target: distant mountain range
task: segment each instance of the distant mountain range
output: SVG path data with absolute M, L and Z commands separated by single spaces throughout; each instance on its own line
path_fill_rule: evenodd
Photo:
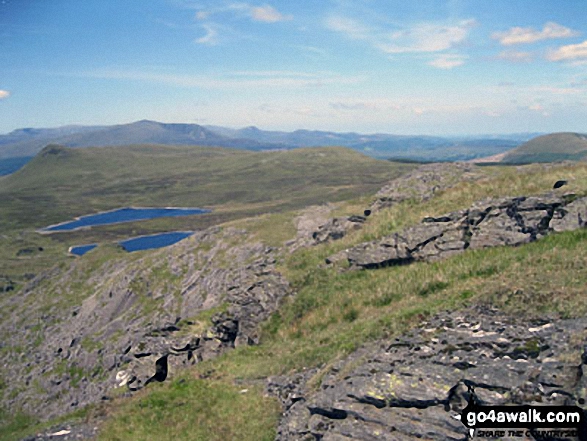
M 108 126 L 66 126 L 57 128 L 41 129 L 28 128 L 16 130 L 0 137 L 0 160 L 12 158 L 8 166 L 5 160 L 0 163 L 0 172 L 11 169 L 35 155 L 48 144 L 56 144 L 77 148 L 96 146 L 112 146 L 138 144 L 192 145 L 226 147 L 258 151 L 320 146 L 342 146 L 349 147 L 372 157 L 386 159 L 390 158 L 423 161 L 444 161 L 469 160 L 498 154 L 510 150 L 536 135 L 531 133 L 499 136 L 461 137 L 407 136 L 385 134 L 340 133 L 324 131 L 297 130 L 292 132 L 267 131 L 252 127 L 237 129 L 215 126 L 203 126 L 195 124 L 172 124 L 143 120 L 134 123 Z

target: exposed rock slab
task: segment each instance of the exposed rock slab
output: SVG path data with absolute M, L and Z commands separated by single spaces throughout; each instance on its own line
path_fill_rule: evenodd
M 364 215 L 343 216 L 327 219 L 323 216 L 328 215 L 328 207 L 311 207 L 300 214 L 296 220 L 298 232 L 298 237 L 287 244 L 292 249 L 310 246 L 341 239 L 352 231 L 360 229 L 371 213 L 410 199 L 421 201 L 428 200 L 438 192 L 448 189 L 464 181 L 478 180 L 484 177 L 479 167 L 469 163 L 436 163 L 420 166 L 415 170 L 392 181 L 385 186 L 376 194 L 375 201 L 364 211 Z
M 543 319 L 530 321 L 506 316 L 492 309 L 475 308 L 459 312 L 439 314 L 417 330 L 392 341 L 384 341 L 356 352 L 330 369 L 323 377 L 318 392 L 310 392 L 300 380 L 305 374 L 292 377 L 290 382 L 284 377 L 270 379 L 268 390 L 281 397 L 285 412 L 278 431 L 277 440 L 404 440 L 417 439 L 442 440 L 468 440 L 467 429 L 456 418 L 467 404 L 469 386 L 473 386 L 474 393 L 479 402 L 487 405 L 528 404 L 575 405 L 585 408 L 585 375 L 587 371 L 587 318 L 568 320 Z
M 544 196 L 504 198 L 480 201 L 466 210 L 461 210 L 437 217 L 430 217 L 423 219 L 422 223 L 377 240 L 360 244 L 345 251 L 345 255 L 351 267 L 369 269 L 409 263 L 415 261 L 431 261 L 460 253 L 468 249 L 477 249 L 500 246 L 514 246 L 532 242 L 553 232 L 567 231 L 585 227 L 587 223 L 587 197 L 575 199 L 574 195 L 563 195 L 549 194 Z M 332 256 L 327 262 L 341 261 L 341 256 Z

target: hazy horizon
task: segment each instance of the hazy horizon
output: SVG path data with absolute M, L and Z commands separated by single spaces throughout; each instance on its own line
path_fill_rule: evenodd
M 31 2 L 0 1 L 0 134 L 27 127 L 48 128 L 72 125 L 116 125 L 145 119 L 168 123 L 190 123 L 238 128 L 253 126 L 266 130 L 293 131 L 298 129 L 364 133 L 384 133 L 402 135 L 463 136 L 560 132 L 587 132 L 587 27 L 583 19 L 587 4 L 580 0 L 557 3 L 544 0 L 497 1 L 482 3 L 460 0 L 406 2 L 375 0 L 356 2 L 344 0 L 286 2 L 282 0 L 262 2 L 167 0 L 117 2 L 110 0 Z
M 264 131 L 289 133 L 297 131 L 309 131 L 330 132 L 343 134 L 346 133 L 354 133 L 360 135 L 375 135 L 379 134 L 384 135 L 411 136 L 415 137 L 422 136 L 430 137 L 463 138 L 473 137 L 478 138 L 489 137 L 525 135 L 544 134 L 548 132 L 506 132 L 459 134 L 449 133 L 445 134 L 409 133 L 373 132 L 364 132 L 348 130 L 342 131 L 335 131 L 323 130 L 319 128 L 313 129 L 309 129 L 302 127 L 290 130 L 272 129 L 263 128 L 258 125 L 240 126 L 233 126 L 213 124 L 201 124 L 183 121 L 172 121 L 166 122 L 147 119 L 143 119 L 123 123 L 105 124 L 78 124 L 74 123 L 48 127 L 19 127 L 6 132 L 0 132 L 0 136 L 7 135 L 13 132 L 21 130 L 40 130 L 63 129 L 77 127 L 108 127 L 138 123 L 144 121 L 165 124 L 197 124 L 203 127 L 214 127 L 235 130 L 254 128 Z

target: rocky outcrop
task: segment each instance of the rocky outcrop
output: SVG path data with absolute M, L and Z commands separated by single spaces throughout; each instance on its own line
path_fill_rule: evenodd
M 534 241 L 552 232 L 567 231 L 587 226 L 587 197 L 577 199 L 571 194 L 561 196 L 550 194 L 545 196 L 529 197 L 503 198 L 481 201 L 467 209 L 450 213 L 442 216 L 424 218 L 420 224 L 377 240 L 360 244 L 343 252 L 352 268 L 370 269 L 419 261 L 430 261 L 451 256 L 467 250 L 508 245 L 513 246 Z M 341 255 L 329 257 L 327 263 L 341 260 Z
M 473 181 L 478 180 L 484 177 L 481 168 L 469 163 L 435 163 L 421 166 L 411 172 L 392 181 L 381 189 L 376 195 L 376 198 L 369 209 L 376 211 L 410 199 L 421 201 L 427 200 L 434 196 L 437 192 L 446 190 L 464 181 Z
M 269 379 L 268 390 L 282 399 L 284 415 L 279 426 L 277 440 L 409 440 L 413 439 L 446 440 L 468 440 L 468 432 L 458 417 L 470 398 L 469 388 L 479 403 L 487 405 L 528 404 L 577 405 L 586 410 L 587 362 L 587 318 L 568 320 L 545 319 L 525 320 L 506 316 L 493 309 L 479 307 L 458 312 L 442 313 L 422 324 L 421 328 L 390 341 L 383 341 L 361 349 L 324 372 L 317 391 L 310 390 L 307 385 L 309 374 Z
M 315 245 L 322 243 L 340 239 L 342 238 L 351 231 L 360 229 L 367 218 L 365 216 L 353 215 L 352 216 L 342 217 L 338 217 L 331 219 L 323 225 L 320 225 L 316 231 L 311 234 Z
M 55 269 L 31 282 L 18 296 L 2 298 L 2 309 L 27 308 L 27 317 L 14 315 L 2 323 L 0 330 L 6 337 L 0 344 L 5 356 L 2 362 L 6 406 L 44 417 L 53 417 L 108 397 L 113 388 L 122 387 L 136 391 L 151 382 L 165 381 L 179 369 L 216 356 L 236 346 L 257 344 L 259 340 L 258 325 L 277 309 L 281 300 L 292 292 L 287 280 L 276 270 L 275 265 L 279 250 L 249 240 L 246 231 L 230 228 L 211 228 L 196 233 L 189 239 L 168 248 L 145 254 L 138 259 L 114 258 L 86 274 L 83 259 L 78 259 L 66 270 Z M 71 298 L 72 302 L 62 302 L 61 298 Z M 74 284 L 78 273 L 81 282 Z
M 480 168 L 470 163 L 436 163 L 421 166 L 415 170 L 392 181 L 384 187 L 376 194 L 374 202 L 360 215 L 342 216 L 328 219 L 327 215 L 335 208 L 330 206 L 309 207 L 298 216 L 295 221 L 298 232 L 297 237 L 286 244 L 291 251 L 303 247 L 307 247 L 341 239 L 354 230 L 361 229 L 367 218 L 372 213 L 410 199 L 421 201 L 428 200 L 438 192 L 448 189 L 464 181 L 471 181 L 480 179 L 484 176 Z
M 128 385 L 130 390 L 137 390 L 153 381 L 162 381 L 166 379 L 168 370 L 174 371 L 215 357 L 232 348 L 244 345 L 254 345 L 259 343 L 258 325 L 276 311 L 281 300 L 291 293 L 288 282 L 274 268 L 275 259 L 261 260 L 245 267 L 236 272 L 228 285 L 223 288 L 227 291 L 224 298 L 226 310 L 213 315 L 210 320 L 212 324 L 202 332 L 190 331 L 195 323 L 189 320 L 183 321 L 179 320 L 160 329 L 153 329 L 143 335 L 128 353 L 131 359 L 126 368 L 117 372 L 118 386 Z

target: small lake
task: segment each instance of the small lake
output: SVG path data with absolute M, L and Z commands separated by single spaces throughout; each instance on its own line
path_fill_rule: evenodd
M 0 176 L 7 175 L 13 173 L 21 168 L 28 162 L 33 158 L 31 157 L 14 157 L 10 158 L 0 159 Z
M 194 232 L 172 232 L 138 237 L 119 242 L 119 243 L 126 251 L 131 252 L 165 247 L 176 243 L 192 235 Z
M 188 231 L 184 232 L 169 232 L 137 237 L 118 242 L 124 249 L 125 251 L 130 252 L 153 249 L 161 248 L 172 245 L 192 235 L 192 231 Z M 73 246 L 69 248 L 69 253 L 79 256 L 81 256 L 97 247 L 97 244 L 89 244 L 85 245 Z
M 89 245 L 84 245 L 74 246 L 70 247 L 69 252 L 70 253 L 79 256 L 81 256 L 88 252 L 97 247 L 97 244 L 87 244 Z
M 124 208 L 116 210 L 110 211 L 80 217 L 75 220 L 47 227 L 40 231 L 47 232 L 71 231 L 73 230 L 95 226 L 137 221 L 165 217 L 175 217 L 209 213 L 211 210 L 196 208 Z

